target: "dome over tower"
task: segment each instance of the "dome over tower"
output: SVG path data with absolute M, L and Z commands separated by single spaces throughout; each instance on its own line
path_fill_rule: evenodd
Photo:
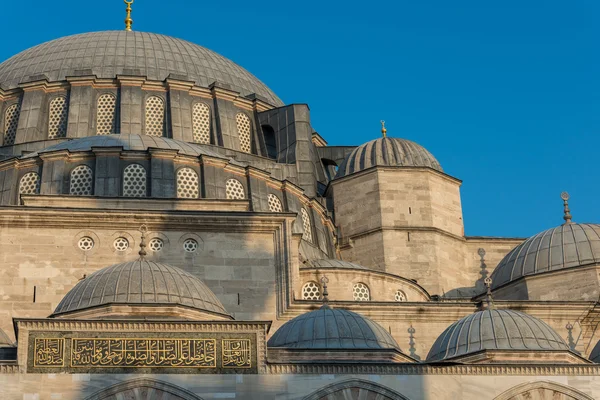
M 242 95 L 257 94 L 270 104 L 277 106 L 283 105 L 282 101 L 263 83 L 245 69 L 228 59 L 210 50 L 187 41 L 159 34 L 131 31 L 102 31 L 64 37 L 35 46 L 16 55 L 0 64 L 0 87 L 7 89 L 15 88 L 21 83 L 46 78 L 50 81 L 62 81 L 68 77 L 86 75 L 95 75 L 99 78 L 113 79 L 118 75 L 145 76 L 150 80 L 163 81 L 173 74 L 177 79 L 190 81 L 202 87 L 207 87 L 215 82 L 225 84 Z
M 181 312 L 182 319 L 209 319 L 232 319 L 216 296 L 200 279 L 181 269 L 169 265 L 153 262 L 142 258 L 135 261 L 118 264 L 104 268 L 88 276 L 71 289 L 59 304 L 54 312 L 53 317 L 59 317 L 87 311 L 90 316 L 95 308 L 112 307 L 111 316 L 122 313 L 118 307 L 136 308 L 136 312 L 132 312 L 133 316 L 140 315 L 154 315 L 169 316 L 170 312 L 162 310 L 166 308 L 180 307 L 191 311 L 191 313 Z
M 544 322 L 528 314 L 512 310 L 504 310 L 488 309 L 467 316 L 449 326 L 436 340 L 427 357 L 428 362 L 452 360 L 484 351 L 497 351 L 522 352 L 549 351 L 568 352 L 569 348 L 560 335 Z M 527 362 L 532 362 L 532 358 L 528 358 Z
M 442 172 L 444 172 L 440 164 L 432 154 L 419 144 L 405 139 L 395 138 L 385 136 L 366 143 L 358 147 L 351 152 L 340 166 L 335 178 L 339 178 L 377 166 L 408 167 L 427 167 Z

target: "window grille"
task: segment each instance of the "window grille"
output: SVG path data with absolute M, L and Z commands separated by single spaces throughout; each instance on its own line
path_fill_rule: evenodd
M 243 185 L 238 180 L 234 179 L 230 179 L 226 181 L 226 195 L 227 199 L 245 199 L 245 193 Z
M 5 136 L 4 145 L 13 145 L 15 141 L 18 126 L 18 122 L 20 111 L 20 104 L 13 104 L 6 109 L 5 114 Z
M 159 97 L 155 96 L 151 96 L 146 100 L 145 119 L 145 125 L 146 135 L 155 136 L 163 136 L 164 132 L 165 120 L 165 108 L 163 99 Z
M 108 135 L 116 132 L 116 97 L 111 94 L 103 94 L 98 98 L 96 124 L 96 135 Z
M 241 151 L 248 153 L 252 152 L 251 151 L 251 123 L 250 119 L 246 114 L 242 113 L 238 113 L 236 116 L 236 121 Z
M 319 285 L 315 282 L 310 281 L 312 282 L 308 282 L 303 286 L 302 291 L 302 299 L 305 300 L 319 300 L 321 297 L 320 289 Z
M 210 144 L 210 108 L 206 104 L 202 103 L 195 103 L 193 109 L 193 138 L 194 142 L 199 143 L 206 144 Z
M 363 283 L 356 283 L 353 287 L 353 297 L 354 301 L 370 301 L 370 291 L 368 287 L 368 286 Z
M 136 164 L 132 164 L 127 166 L 124 170 L 123 177 L 123 196 L 128 197 L 146 197 L 146 171 L 142 165 Z
M 118 251 L 126 251 L 129 247 L 129 242 L 126 238 L 122 237 L 116 238 L 113 244 L 114 248 Z
M 154 252 L 161 252 L 164 247 L 164 243 L 162 239 L 158 238 L 154 238 L 150 240 L 149 245 L 148 247 Z
M 272 194 L 268 194 L 268 200 L 269 210 L 272 212 L 282 212 L 283 210 L 282 204 L 278 197 Z
M 198 249 L 198 242 L 194 239 L 186 239 L 183 244 L 184 251 L 190 253 L 195 253 Z
M 92 250 L 95 244 L 93 239 L 89 237 L 85 236 L 87 237 L 83 237 L 79 240 L 78 245 L 79 249 L 86 251 Z
M 93 176 L 92 169 L 85 165 L 80 165 L 73 169 L 70 176 L 70 194 L 78 196 L 91 196 L 93 193 Z
M 49 113 L 48 136 L 49 139 L 61 138 L 66 136 L 67 126 L 67 113 L 68 109 L 67 98 L 63 96 L 55 98 L 51 100 L 49 108 Z
M 26 174 L 21 178 L 19 186 L 19 194 L 38 194 L 40 190 L 40 178 L 39 173 L 31 172 Z
M 395 301 L 398 302 L 406 302 L 407 300 L 406 294 L 403 291 L 399 290 L 395 292 Z
M 313 239 L 312 234 L 312 226 L 310 218 L 308 212 L 303 207 L 301 210 L 301 214 L 304 232 L 303 233 L 303 239 L 308 241 L 312 243 Z
M 188 167 L 182 167 L 177 172 L 177 198 L 199 198 L 199 178 L 197 173 L 192 169 Z

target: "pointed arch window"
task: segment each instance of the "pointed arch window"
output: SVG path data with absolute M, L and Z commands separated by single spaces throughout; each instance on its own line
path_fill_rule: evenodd
M 307 241 L 312 243 L 313 241 L 312 229 L 312 225 L 309 214 L 308 213 L 305 208 L 301 208 L 301 215 L 303 226 L 303 230 L 304 230 L 302 238 Z

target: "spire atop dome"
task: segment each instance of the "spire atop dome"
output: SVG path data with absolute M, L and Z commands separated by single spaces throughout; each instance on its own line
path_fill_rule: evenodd
M 329 302 L 327 287 L 329 280 L 326 276 L 323 276 L 321 279 L 322 286 L 323 290 L 323 306 L 321 307 L 328 308 L 329 308 L 328 302 Z
M 572 222 L 572 218 L 569 207 L 568 202 L 570 198 L 569 194 L 566 191 L 561 193 L 561 197 L 564 203 L 564 215 L 563 219 L 565 220 L 565 224 L 571 224 Z
M 492 283 L 492 279 L 490 277 L 486 277 L 488 278 L 485 278 L 484 282 L 487 288 L 486 297 L 487 307 L 488 311 L 494 309 L 491 287 Z
M 131 17 L 131 14 L 132 10 L 131 6 L 134 2 L 134 0 L 124 0 L 124 1 L 126 5 L 127 3 L 125 24 L 126 26 L 125 30 L 129 32 L 132 31 L 132 27 L 133 21 Z
M 387 130 L 385 126 L 386 121 L 385 120 L 381 120 L 382 129 L 381 131 L 384 138 L 387 137 Z

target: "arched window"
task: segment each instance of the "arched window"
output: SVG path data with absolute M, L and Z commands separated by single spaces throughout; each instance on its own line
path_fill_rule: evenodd
M 68 107 L 67 98 L 64 96 L 60 96 L 51 100 L 49 107 L 48 139 L 62 138 L 66 136 L 67 126 L 67 117 Z
M 273 194 L 269 194 L 268 197 L 269 210 L 272 212 L 281 212 L 283 211 L 283 207 L 281 202 L 278 197 Z
M 266 148 L 268 157 L 273 159 L 277 159 L 278 154 L 277 153 L 277 146 L 275 134 L 274 129 L 269 125 L 262 125 L 262 129 L 265 141 Z
M 19 194 L 23 195 L 32 194 L 38 194 L 40 190 L 40 177 L 38 173 L 33 172 L 29 172 L 24 175 L 21 179 L 19 185 Z
M 108 135 L 116 132 L 116 97 L 112 94 L 103 94 L 98 99 L 97 106 L 96 129 L 96 135 Z
M 165 109 L 164 100 L 156 96 L 152 96 L 147 98 L 146 102 L 145 115 L 145 127 L 146 135 L 155 136 L 164 136 L 165 118 Z
M 249 117 L 244 113 L 238 113 L 236 116 L 236 120 L 237 128 L 240 144 L 240 148 L 242 152 L 251 153 L 251 122 Z
M 123 176 L 123 196 L 128 197 L 146 197 L 146 171 L 144 167 L 139 164 L 130 164 L 124 169 Z
M 302 299 L 305 300 L 319 300 L 321 297 L 320 289 L 319 285 L 315 282 L 314 281 L 310 281 L 310 282 L 305 283 L 302 289 Z
M 91 196 L 93 193 L 93 176 L 92 169 L 85 165 L 80 165 L 75 168 L 71 171 L 70 180 L 70 194 L 78 196 Z
M 303 233 L 303 239 L 312 243 L 313 239 L 312 234 L 312 225 L 309 214 L 308 213 L 303 207 L 301 210 L 301 214 L 304 232 Z
M 193 107 L 193 139 L 195 143 L 209 144 L 211 143 L 210 136 L 210 110 L 209 106 L 203 103 L 195 103 Z
M 370 301 L 370 291 L 367 285 L 363 283 L 356 283 L 353 287 L 353 297 L 354 301 Z
M 407 297 L 405 293 L 401 290 L 397 290 L 395 294 L 395 301 L 398 302 L 405 302 L 407 301 Z
M 199 178 L 197 173 L 192 169 L 188 167 L 182 167 L 177 172 L 177 198 L 199 198 Z
M 245 199 L 245 191 L 243 185 L 238 180 L 234 179 L 230 179 L 226 181 L 226 199 Z
M 20 104 L 13 104 L 6 109 L 5 114 L 4 127 L 5 132 L 4 145 L 13 145 L 15 141 L 20 111 Z

